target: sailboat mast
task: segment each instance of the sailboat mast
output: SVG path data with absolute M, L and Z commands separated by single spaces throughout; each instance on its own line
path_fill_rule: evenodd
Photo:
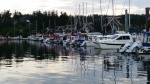
M 56 20 L 54 20 L 54 31 L 56 34 Z
M 128 32 L 128 25 L 127 14 L 127 10 L 125 10 L 125 32 Z
M 102 5 L 101 4 L 102 4 L 101 0 L 100 0 L 100 6 L 101 18 L 101 28 L 102 32 L 104 29 L 103 28 L 102 17 Z
M 92 2 L 92 6 L 93 18 L 93 27 L 94 25 L 94 4 Z
M 36 21 L 36 35 L 37 33 L 37 19 Z
M 129 29 L 130 27 L 130 0 L 129 1 Z
M 80 23 L 80 3 L 79 5 L 79 25 Z
M 78 22 L 77 18 L 77 14 L 76 16 L 77 12 L 78 9 L 77 8 L 77 3 L 76 2 L 75 7 L 74 20 L 74 27 L 76 30 L 77 26 L 77 20 Z
M 44 32 L 44 21 L 43 23 L 43 34 Z
M 16 25 L 16 21 L 14 19 L 14 38 L 15 36 L 15 31 Z
M 50 25 L 51 27 L 50 23 L 51 23 L 49 18 L 49 29 L 51 28 Z
M 86 3 L 86 25 L 87 23 L 87 1 Z
M 84 1 L 83 3 L 83 25 L 84 23 Z
M 113 17 L 114 15 L 114 1 L 112 0 L 112 5 Z
M 114 1 L 112 0 L 112 7 L 113 15 L 112 20 L 113 18 L 113 24 L 112 33 L 115 33 L 113 32 L 114 28 Z

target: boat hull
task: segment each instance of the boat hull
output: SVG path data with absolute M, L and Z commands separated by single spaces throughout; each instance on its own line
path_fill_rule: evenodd
M 83 41 L 85 42 L 81 43 L 81 48 L 82 46 L 85 47 L 96 47 L 97 46 L 94 42 L 90 41 Z
M 100 48 L 103 49 L 116 49 L 120 48 L 122 44 L 118 44 L 108 43 L 99 43 Z

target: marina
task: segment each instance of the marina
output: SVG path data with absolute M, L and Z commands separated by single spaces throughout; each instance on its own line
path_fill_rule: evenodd
M 0 3 L 0 60 L 0 84 L 150 84 L 150 13 L 149 15 L 150 8 L 147 0 L 142 1 L 130 0 L 104 0 L 106 1 L 98 0 L 41 0 L 22 1 L 16 0 L 12 0 L 13 3 L 9 4 L 9 3 L 11 2 L 7 0 Z M 8 4 L 7 7 L 2 4 Z M 131 1 L 132 5 L 129 5 Z
M 0 76 L 0 83 L 3 84 L 37 84 L 149 84 L 150 78 L 150 73 L 149 69 L 150 57 L 149 55 L 143 55 L 137 56 L 133 54 L 128 55 L 119 53 L 118 54 L 117 50 L 108 50 L 96 49 L 92 47 L 81 47 L 75 48 L 71 46 L 63 46 L 58 44 L 44 43 L 36 41 L 20 40 L 14 40 L 10 41 L 0 41 L 0 74 L 3 76 Z

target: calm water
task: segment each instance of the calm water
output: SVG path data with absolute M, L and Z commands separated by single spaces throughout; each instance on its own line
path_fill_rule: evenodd
M 0 84 L 149 84 L 150 77 L 149 60 L 150 55 L 144 56 L 122 55 L 118 53 L 116 53 L 116 50 L 103 50 L 95 49 L 91 47 L 87 48 L 76 48 L 59 46 L 59 45 L 46 44 L 38 42 L 26 41 L 11 41 L 7 42 L 3 41 L 0 41 L 0 75 L 1 73 L 0 80 Z

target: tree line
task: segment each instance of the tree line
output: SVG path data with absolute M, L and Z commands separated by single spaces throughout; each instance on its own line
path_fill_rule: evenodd
M 16 11 L 13 13 L 12 13 L 8 10 L 4 10 L 4 11 L 0 13 L 0 35 L 7 36 L 7 35 L 11 36 L 15 36 L 22 35 L 25 37 L 29 35 L 36 30 L 37 30 L 38 33 L 45 33 L 47 28 L 53 30 L 58 26 L 73 25 L 77 22 L 76 21 L 78 22 L 77 27 L 77 29 L 79 29 L 83 26 L 79 26 L 79 17 L 82 19 L 80 19 L 81 21 L 85 20 L 86 22 L 86 19 L 89 24 L 89 22 L 93 23 L 92 28 L 93 26 L 93 30 L 91 31 L 98 32 L 102 31 L 103 28 L 101 28 L 101 15 L 95 14 L 94 15 L 82 16 L 83 15 L 75 17 L 74 15 L 69 15 L 65 12 L 63 12 L 57 13 L 59 12 L 54 10 L 50 11 L 46 11 L 42 12 L 40 10 L 36 11 L 32 11 L 34 12 L 31 14 L 22 14 L 21 12 L 17 11 Z M 141 30 L 145 27 L 146 19 L 144 13 L 143 15 L 133 14 L 132 14 L 130 15 L 131 19 L 131 28 Z M 125 15 L 120 15 L 117 17 L 121 17 L 117 20 L 122 24 L 121 29 L 124 30 L 125 22 Z M 103 24 L 106 24 L 108 21 L 108 19 L 104 18 L 108 16 L 107 15 L 104 15 L 102 20 Z M 78 18 L 78 20 L 75 20 L 75 18 Z

